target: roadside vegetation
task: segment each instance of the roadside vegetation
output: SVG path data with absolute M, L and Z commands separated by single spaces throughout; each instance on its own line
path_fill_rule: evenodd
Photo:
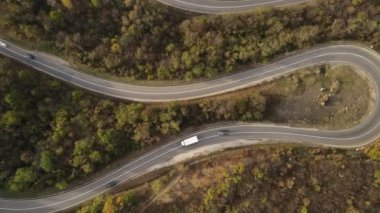
M 88 176 L 102 170 L 117 159 L 130 156 L 135 150 L 145 150 L 165 141 L 183 131 L 190 131 L 217 122 L 250 121 L 276 121 L 285 124 L 338 128 L 343 128 L 355 125 L 354 121 L 359 121 L 365 117 L 370 109 L 369 87 L 365 79 L 361 77 L 348 66 L 326 66 L 309 68 L 283 78 L 248 89 L 205 99 L 164 104 L 150 104 L 123 102 L 93 94 L 77 89 L 4 58 L 0 58 L 0 183 L 2 189 L 9 192 L 36 192 L 48 188 L 65 189 L 71 182 Z M 329 95 L 330 99 L 324 101 L 322 106 L 319 96 Z M 296 109 L 301 116 L 296 113 L 283 113 Z M 339 121 L 338 125 L 329 125 L 335 123 L 335 118 Z M 306 116 L 314 119 L 304 120 Z M 320 91 L 321 86 L 326 90 Z M 309 105 L 308 109 L 302 108 Z
M 144 148 L 156 143 L 164 136 L 176 135 L 184 128 L 217 121 L 230 120 L 242 120 L 246 121 L 261 120 L 266 107 L 266 98 L 258 93 L 252 93 L 239 99 L 235 99 L 231 101 L 206 99 L 193 104 L 172 103 L 164 105 L 151 105 L 139 103 L 129 103 L 96 96 L 77 89 L 72 89 L 59 81 L 43 75 L 0 57 L 0 156 L 1 160 L 0 185 L 7 190 L 18 192 L 33 189 L 40 189 L 47 186 L 54 186 L 60 189 L 64 189 L 69 181 L 79 177 L 87 176 L 111 161 L 133 150 Z
M 0 31 L 2 36 L 26 43 L 36 43 L 36 48 L 46 50 L 62 56 L 72 63 L 93 72 L 132 79 L 164 79 L 182 79 L 190 81 L 194 78 L 211 78 L 220 73 L 233 72 L 246 65 L 252 66 L 266 62 L 276 56 L 330 41 L 352 40 L 364 42 L 376 49 L 380 48 L 380 0 L 320 0 L 310 6 L 282 8 L 263 8 L 250 13 L 216 16 L 206 16 L 180 11 L 166 6 L 154 0 L 117 0 L 113 1 L 63 0 L 50 1 L 46 0 L 16 0 L 14 1 L 0 1 Z
M 371 146 L 360 150 L 349 150 L 303 147 L 296 145 L 258 145 L 246 148 L 225 151 L 196 159 L 174 166 L 168 171 L 164 171 L 155 177 L 147 175 L 134 187 L 118 187 L 117 191 L 104 195 L 86 203 L 74 211 L 79 213 L 84 212 L 242 212 L 281 212 L 285 209 L 290 212 L 377 212 L 380 208 L 380 162 L 379 153 L 380 141 Z

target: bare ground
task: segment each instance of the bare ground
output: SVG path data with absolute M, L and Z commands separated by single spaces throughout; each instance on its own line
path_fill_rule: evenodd
M 342 129 L 352 127 L 358 124 L 367 117 L 371 111 L 374 100 L 372 97 L 372 92 L 368 80 L 352 67 L 343 65 L 328 65 L 330 66 L 307 68 L 288 77 L 284 77 L 276 81 L 269 83 L 269 87 L 264 89 L 262 93 L 270 97 L 270 108 L 266 114 L 266 118 L 270 121 L 276 123 L 284 123 L 292 126 L 315 127 L 323 129 Z

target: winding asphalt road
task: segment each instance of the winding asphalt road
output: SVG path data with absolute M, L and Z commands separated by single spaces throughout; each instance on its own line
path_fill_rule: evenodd
M 311 129 L 296 128 L 272 125 L 253 124 L 224 126 L 219 128 L 209 129 L 188 135 L 184 138 L 197 134 L 201 142 L 188 147 L 181 147 L 180 142 L 183 138 L 178 139 L 144 155 L 103 177 L 78 188 L 48 197 L 21 200 L 0 198 L 0 212 L 52 212 L 66 209 L 79 204 L 109 190 L 105 185 L 111 181 L 115 180 L 122 182 L 135 178 L 156 166 L 166 162 L 174 157 L 200 147 L 212 144 L 221 144 L 237 140 L 253 140 L 268 139 L 293 141 L 326 146 L 348 148 L 359 147 L 370 143 L 380 136 L 380 55 L 371 49 L 354 45 L 334 45 L 313 49 L 302 54 L 296 55 L 272 64 L 220 79 L 194 84 L 169 87 L 150 87 L 129 85 L 118 83 L 87 75 L 54 63 L 46 58 L 38 56 L 33 60 L 24 57 L 25 50 L 10 43 L 8 48 L 0 48 L 0 53 L 43 72 L 67 82 L 92 91 L 117 98 L 148 102 L 167 101 L 199 98 L 247 87 L 293 71 L 300 68 L 313 65 L 330 63 L 349 64 L 356 67 L 367 75 L 372 85 L 375 103 L 372 111 L 366 120 L 354 128 L 338 131 L 323 131 Z M 228 136 L 217 136 L 217 131 L 227 129 L 231 132 Z
M 95 92 L 121 99 L 145 102 L 166 102 L 178 100 L 186 100 L 206 97 L 253 86 L 259 83 L 304 67 L 326 63 L 338 63 L 351 64 L 365 68 L 375 68 L 368 65 L 367 60 L 372 59 L 373 63 L 379 62 L 373 58 L 377 56 L 373 51 L 359 46 L 349 45 L 335 45 L 314 49 L 278 62 L 255 69 L 243 72 L 226 77 L 194 84 L 164 87 L 158 87 L 140 86 L 120 83 L 104 79 L 79 72 L 68 67 L 57 64 L 47 58 L 36 55 L 34 60 L 25 58 L 27 51 L 8 42 L 8 48 L 0 48 L 0 53 L 52 76 L 79 87 Z
M 175 0 L 156 0 L 164 4 L 181 9 L 201 13 L 217 14 L 226 13 L 232 13 L 249 11 L 258 7 L 262 7 L 266 6 L 271 7 L 286 6 L 294 4 L 298 4 L 306 2 L 310 2 L 310 0 L 233 0 Z

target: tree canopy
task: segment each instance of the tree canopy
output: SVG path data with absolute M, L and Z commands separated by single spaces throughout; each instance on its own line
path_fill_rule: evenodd
M 20 40 L 36 43 L 39 48 L 46 49 L 63 56 L 71 62 L 84 65 L 97 72 L 129 77 L 133 79 L 184 79 L 190 82 L 193 78 L 206 77 L 211 78 L 219 73 L 226 73 L 234 71 L 243 65 L 263 63 L 276 56 L 292 51 L 335 40 L 356 40 L 370 43 L 376 48 L 380 48 L 380 29 L 379 25 L 380 5 L 379 1 L 367 0 L 335 0 L 319 0 L 314 5 L 286 8 L 263 8 L 249 13 L 221 15 L 201 15 L 181 13 L 154 0 L 101 1 L 97 0 L 63 0 L 59 1 L 35 0 L 0 1 L 0 12 L 4 15 L 0 22 L 1 34 Z

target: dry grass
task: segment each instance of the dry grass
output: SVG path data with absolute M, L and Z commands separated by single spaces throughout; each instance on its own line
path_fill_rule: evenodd
M 312 212 L 335 210 L 341 212 L 349 208 L 360 209 L 367 212 L 371 212 L 379 207 L 379 188 L 374 184 L 373 173 L 380 169 L 380 162 L 368 160 L 365 150 L 344 150 L 301 147 L 297 145 L 258 145 L 251 147 L 229 150 L 202 157 L 190 162 L 173 167 L 171 171 L 166 174 L 161 175 L 155 180 L 149 181 L 131 190 L 140 201 L 132 207 L 119 208 L 119 212 L 220 212 L 228 206 L 233 207 L 241 212 L 282 212 L 278 210 L 285 208 L 294 212 L 299 210 L 305 205 Z M 241 176 L 241 180 L 228 186 L 227 197 L 216 192 L 224 187 L 228 176 L 237 165 L 244 165 L 244 171 Z M 212 209 L 205 210 L 205 199 L 209 190 L 214 189 L 214 195 L 211 202 Z M 153 193 L 152 188 L 153 181 L 162 180 L 163 185 L 158 193 Z M 121 194 L 111 195 L 116 200 Z
M 355 71 L 353 67 L 342 65 L 309 68 L 296 73 L 287 78 L 283 78 L 271 83 L 272 87 L 262 92 L 272 98 L 272 104 L 270 109 L 267 114 L 267 119 L 276 123 L 283 123 L 295 126 L 314 127 L 329 129 L 342 129 L 352 127 L 360 123 L 371 112 L 371 107 L 374 102 L 371 95 L 372 93 L 367 79 Z

